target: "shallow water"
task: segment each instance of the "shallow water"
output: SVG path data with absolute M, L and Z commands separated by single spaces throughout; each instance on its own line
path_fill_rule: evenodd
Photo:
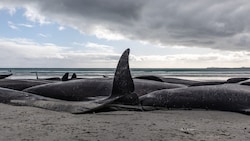
M 165 77 L 180 78 L 194 80 L 225 80 L 229 78 L 236 77 L 250 77 L 250 68 L 193 68 L 195 69 L 190 68 L 186 69 L 187 68 L 181 68 L 177 69 L 173 68 L 133 68 L 132 67 L 131 72 L 133 76 L 148 75 L 155 75 Z M 41 78 L 58 77 L 62 77 L 64 73 L 69 72 L 71 77 L 72 73 L 76 73 L 79 78 L 101 78 L 104 76 L 113 77 L 115 69 L 113 68 L 0 68 L 0 74 L 13 73 L 13 75 L 8 78 L 13 79 L 36 79 L 36 77 Z

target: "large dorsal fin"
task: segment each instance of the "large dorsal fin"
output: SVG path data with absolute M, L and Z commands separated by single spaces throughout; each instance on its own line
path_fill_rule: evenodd
M 112 90 L 111 97 L 119 95 L 126 95 L 132 93 L 134 90 L 134 85 L 132 77 L 130 72 L 129 63 L 129 55 L 130 49 L 126 49 L 121 56 L 117 66 L 113 81 L 113 86 Z

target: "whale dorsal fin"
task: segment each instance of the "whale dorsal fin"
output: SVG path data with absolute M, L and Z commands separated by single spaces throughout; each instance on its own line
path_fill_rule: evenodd
M 111 97 L 119 95 L 127 95 L 133 92 L 134 90 L 134 83 L 131 74 L 129 66 L 129 55 L 130 49 L 126 49 L 121 56 L 117 66 L 113 81 L 113 85 L 112 90 Z
M 68 74 L 68 72 L 64 74 L 62 78 L 62 81 L 68 81 L 69 72 Z
M 71 77 L 71 81 L 73 79 L 77 79 L 77 77 L 76 73 L 73 73 Z

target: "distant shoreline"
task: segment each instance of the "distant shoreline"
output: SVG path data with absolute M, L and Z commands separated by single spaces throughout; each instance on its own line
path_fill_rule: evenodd
M 134 68 L 130 67 L 131 70 L 191 70 L 189 71 L 196 70 L 250 70 L 250 67 L 235 67 L 237 68 L 229 67 L 215 67 L 199 68 Z M 24 67 L 22 68 L 16 67 L 10 68 L 12 67 L 6 68 L 8 67 L 3 67 L 1 68 L 0 66 L 0 71 L 7 70 L 115 70 L 115 68 L 60 68 L 54 67 L 56 68 L 37 67 L 38 68 L 34 67 L 26 67 L 28 68 Z
M 236 77 L 250 77 L 250 68 L 244 67 L 240 68 L 177 68 L 132 68 L 131 70 L 132 76 L 152 75 L 156 76 L 165 77 L 178 78 L 194 80 L 225 80 L 229 78 Z M 71 74 L 76 73 L 79 78 L 100 78 L 104 77 L 102 76 L 113 77 L 115 69 L 116 68 L 0 68 L 0 74 L 12 73 L 13 75 L 8 78 L 13 79 L 36 79 L 36 74 L 38 74 L 39 78 L 58 77 L 62 77 L 65 72 L 69 72 Z

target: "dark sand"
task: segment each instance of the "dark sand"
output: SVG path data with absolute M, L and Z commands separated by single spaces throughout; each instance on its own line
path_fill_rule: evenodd
M 145 141 L 150 140 L 154 141 L 163 140 L 180 140 L 182 141 L 193 140 L 197 141 L 208 140 L 212 141 L 217 140 L 226 141 L 230 140 L 235 141 L 250 141 L 250 116 L 237 113 L 214 111 L 175 110 L 169 111 L 153 111 L 143 112 L 125 111 L 107 112 L 92 114 L 75 115 L 67 113 L 50 111 L 42 109 L 30 107 L 13 106 L 2 104 L 0 104 L 0 141 L 4 140 L 9 141 L 14 140 L 33 141 L 31 140 L 42 141 L 46 140 L 55 141 L 67 141 L 71 140 L 76 141 L 94 140 L 107 141 L 118 140 Z

